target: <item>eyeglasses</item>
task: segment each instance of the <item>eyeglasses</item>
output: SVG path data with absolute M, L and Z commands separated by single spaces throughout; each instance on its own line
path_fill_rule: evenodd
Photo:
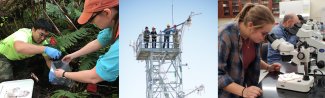
M 100 12 L 95 12 L 90 18 L 88 21 L 88 23 L 91 23 L 95 17 L 101 13 L 103 11 L 98 11 Z
M 46 38 L 50 37 L 48 36 L 49 34 L 46 35 L 45 32 L 40 32 L 40 36 Z

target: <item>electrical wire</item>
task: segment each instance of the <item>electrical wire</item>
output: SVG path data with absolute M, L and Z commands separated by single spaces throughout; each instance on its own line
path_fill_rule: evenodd
M 314 72 L 314 80 L 315 78 L 314 84 L 315 86 L 315 84 L 320 86 L 321 87 L 325 88 L 325 81 L 324 74 L 321 70 L 317 69 L 314 69 L 313 74 Z M 320 79 L 316 79 L 316 72 L 319 71 L 320 72 L 322 77 Z

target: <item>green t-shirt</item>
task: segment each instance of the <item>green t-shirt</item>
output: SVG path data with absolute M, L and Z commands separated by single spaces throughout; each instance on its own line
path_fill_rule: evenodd
M 17 41 L 22 41 L 30 44 L 39 45 L 39 44 L 33 42 L 32 36 L 32 32 L 31 29 L 25 28 L 21 28 L 23 29 L 20 29 L 14 33 L 2 40 L 1 39 L 0 46 L 0 53 L 7 57 L 10 60 L 21 60 L 30 57 L 34 56 L 35 55 L 30 55 L 18 53 L 15 49 L 14 46 L 14 42 Z M 45 41 L 40 45 L 44 45 L 48 43 L 49 42 Z

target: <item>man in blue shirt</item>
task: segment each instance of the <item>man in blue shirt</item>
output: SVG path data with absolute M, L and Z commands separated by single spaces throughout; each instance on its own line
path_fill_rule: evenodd
M 108 51 L 104 54 L 100 56 L 96 63 L 95 67 L 89 70 L 85 70 L 77 72 L 66 72 L 61 69 L 57 69 L 55 72 L 56 77 L 65 77 L 77 81 L 85 83 L 91 83 L 95 84 L 102 81 L 106 81 L 111 82 L 116 80 L 119 74 L 119 36 L 118 38 L 119 32 L 119 22 L 118 15 L 119 9 L 118 11 L 119 4 L 118 0 L 85 0 L 84 9 L 81 15 L 78 20 L 78 23 L 81 24 L 89 23 L 94 24 L 103 30 L 99 32 L 97 38 L 79 50 L 71 54 L 67 55 L 61 60 L 65 62 L 69 62 L 73 59 L 81 56 L 86 54 L 94 52 L 109 45 L 111 46 Z
M 163 48 L 165 48 L 165 44 L 167 44 L 167 48 L 169 48 L 169 37 L 172 31 L 170 28 L 170 25 L 168 24 L 166 29 L 162 32 L 166 33 L 164 35 L 164 39 Z
M 297 15 L 293 14 L 287 14 L 286 16 L 285 14 L 283 21 L 274 27 L 273 28 L 271 32 L 271 33 L 275 34 L 278 38 L 282 38 L 286 41 L 294 45 L 297 43 L 297 36 L 295 34 L 291 34 L 290 32 L 285 31 L 285 29 L 287 29 L 291 28 L 296 24 L 300 22 L 300 21 Z M 281 56 L 278 50 L 276 50 L 272 49 L 271 45 L 269 42 L 268 49 L 267 60 L 268 64 L 272 64 L 276 62 L 281 61 Z

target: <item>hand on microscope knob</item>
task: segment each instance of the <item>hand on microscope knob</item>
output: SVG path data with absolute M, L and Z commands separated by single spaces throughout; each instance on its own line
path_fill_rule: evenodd
M 274 63 L 270 65 L 269 65 L 267 69 L 269 72 L 278 71 L 280 71 L 280 69 L 282 65 L 279 63 Z

